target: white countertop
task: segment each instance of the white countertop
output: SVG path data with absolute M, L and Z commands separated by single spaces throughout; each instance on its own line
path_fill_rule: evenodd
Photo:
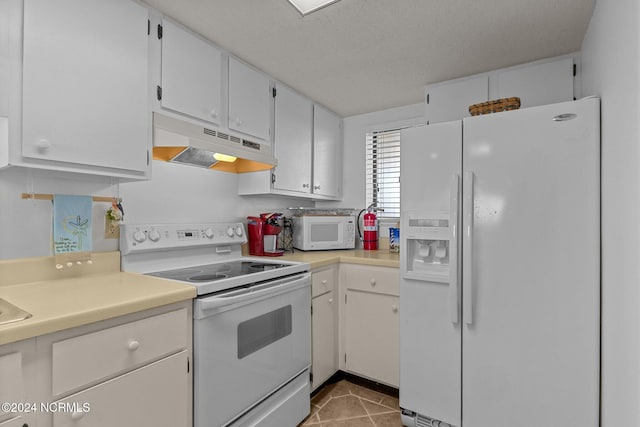
M 163 279 L 132 273 L 120 272 L 120 252 L 93 253 L 93 264 L 56 270 L 53 257 L 47 257 L 0 261 L 0 297 L 32 314 L 31 318 L 18 322 L 0 325 L 0 345 L 83 325 L 160 306 L 194 298 L 197 294 L 194 287 Z

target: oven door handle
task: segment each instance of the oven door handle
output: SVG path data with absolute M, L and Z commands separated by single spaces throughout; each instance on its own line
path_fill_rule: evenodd
M 289 292 L 305 287 L 310 287 L 310 277 L 309 272 L 301 275 L 287 278 L 253 286 L 252 287 L 233 290 L 227 293 L 222 293 L 207 297 L 196 299 L 196 306 L 197 310 L 196 317 L 200 313 L 204 317 L 204 312 L 218 309 L 238 303 L 243 303 L 266 298 Z

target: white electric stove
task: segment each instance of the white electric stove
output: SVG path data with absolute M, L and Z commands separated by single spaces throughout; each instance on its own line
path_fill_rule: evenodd
M 194 302 L 194 426 L 295 426 L 309 414 L 309 372 L 311 359 L 310 278 L 309 264 L 263 258 L 242 256 L 241 245 L 248 241 L 242 223 L 209 223 L 200 224 L 121 224 L 120 243 L 122 270 L 182 282 L 196 287 L 198 295 Z

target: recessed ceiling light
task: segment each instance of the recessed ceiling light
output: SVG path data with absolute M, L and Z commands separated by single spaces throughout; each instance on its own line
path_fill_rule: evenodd
M 339 0 L 288 0 L 303 16 L 311 13 L 329 5 L 338 1 Z

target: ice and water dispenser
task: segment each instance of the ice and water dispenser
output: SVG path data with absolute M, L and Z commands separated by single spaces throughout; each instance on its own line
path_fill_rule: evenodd
M 402 220 L 401 231 L 405 241 L 404 256 L 401 255 L 402 270 L 405 278 L 426 281 L 449 282 L 451 258 L 452 252 L 455 261 L 457 248 L 449 212 L 405 212 Z

